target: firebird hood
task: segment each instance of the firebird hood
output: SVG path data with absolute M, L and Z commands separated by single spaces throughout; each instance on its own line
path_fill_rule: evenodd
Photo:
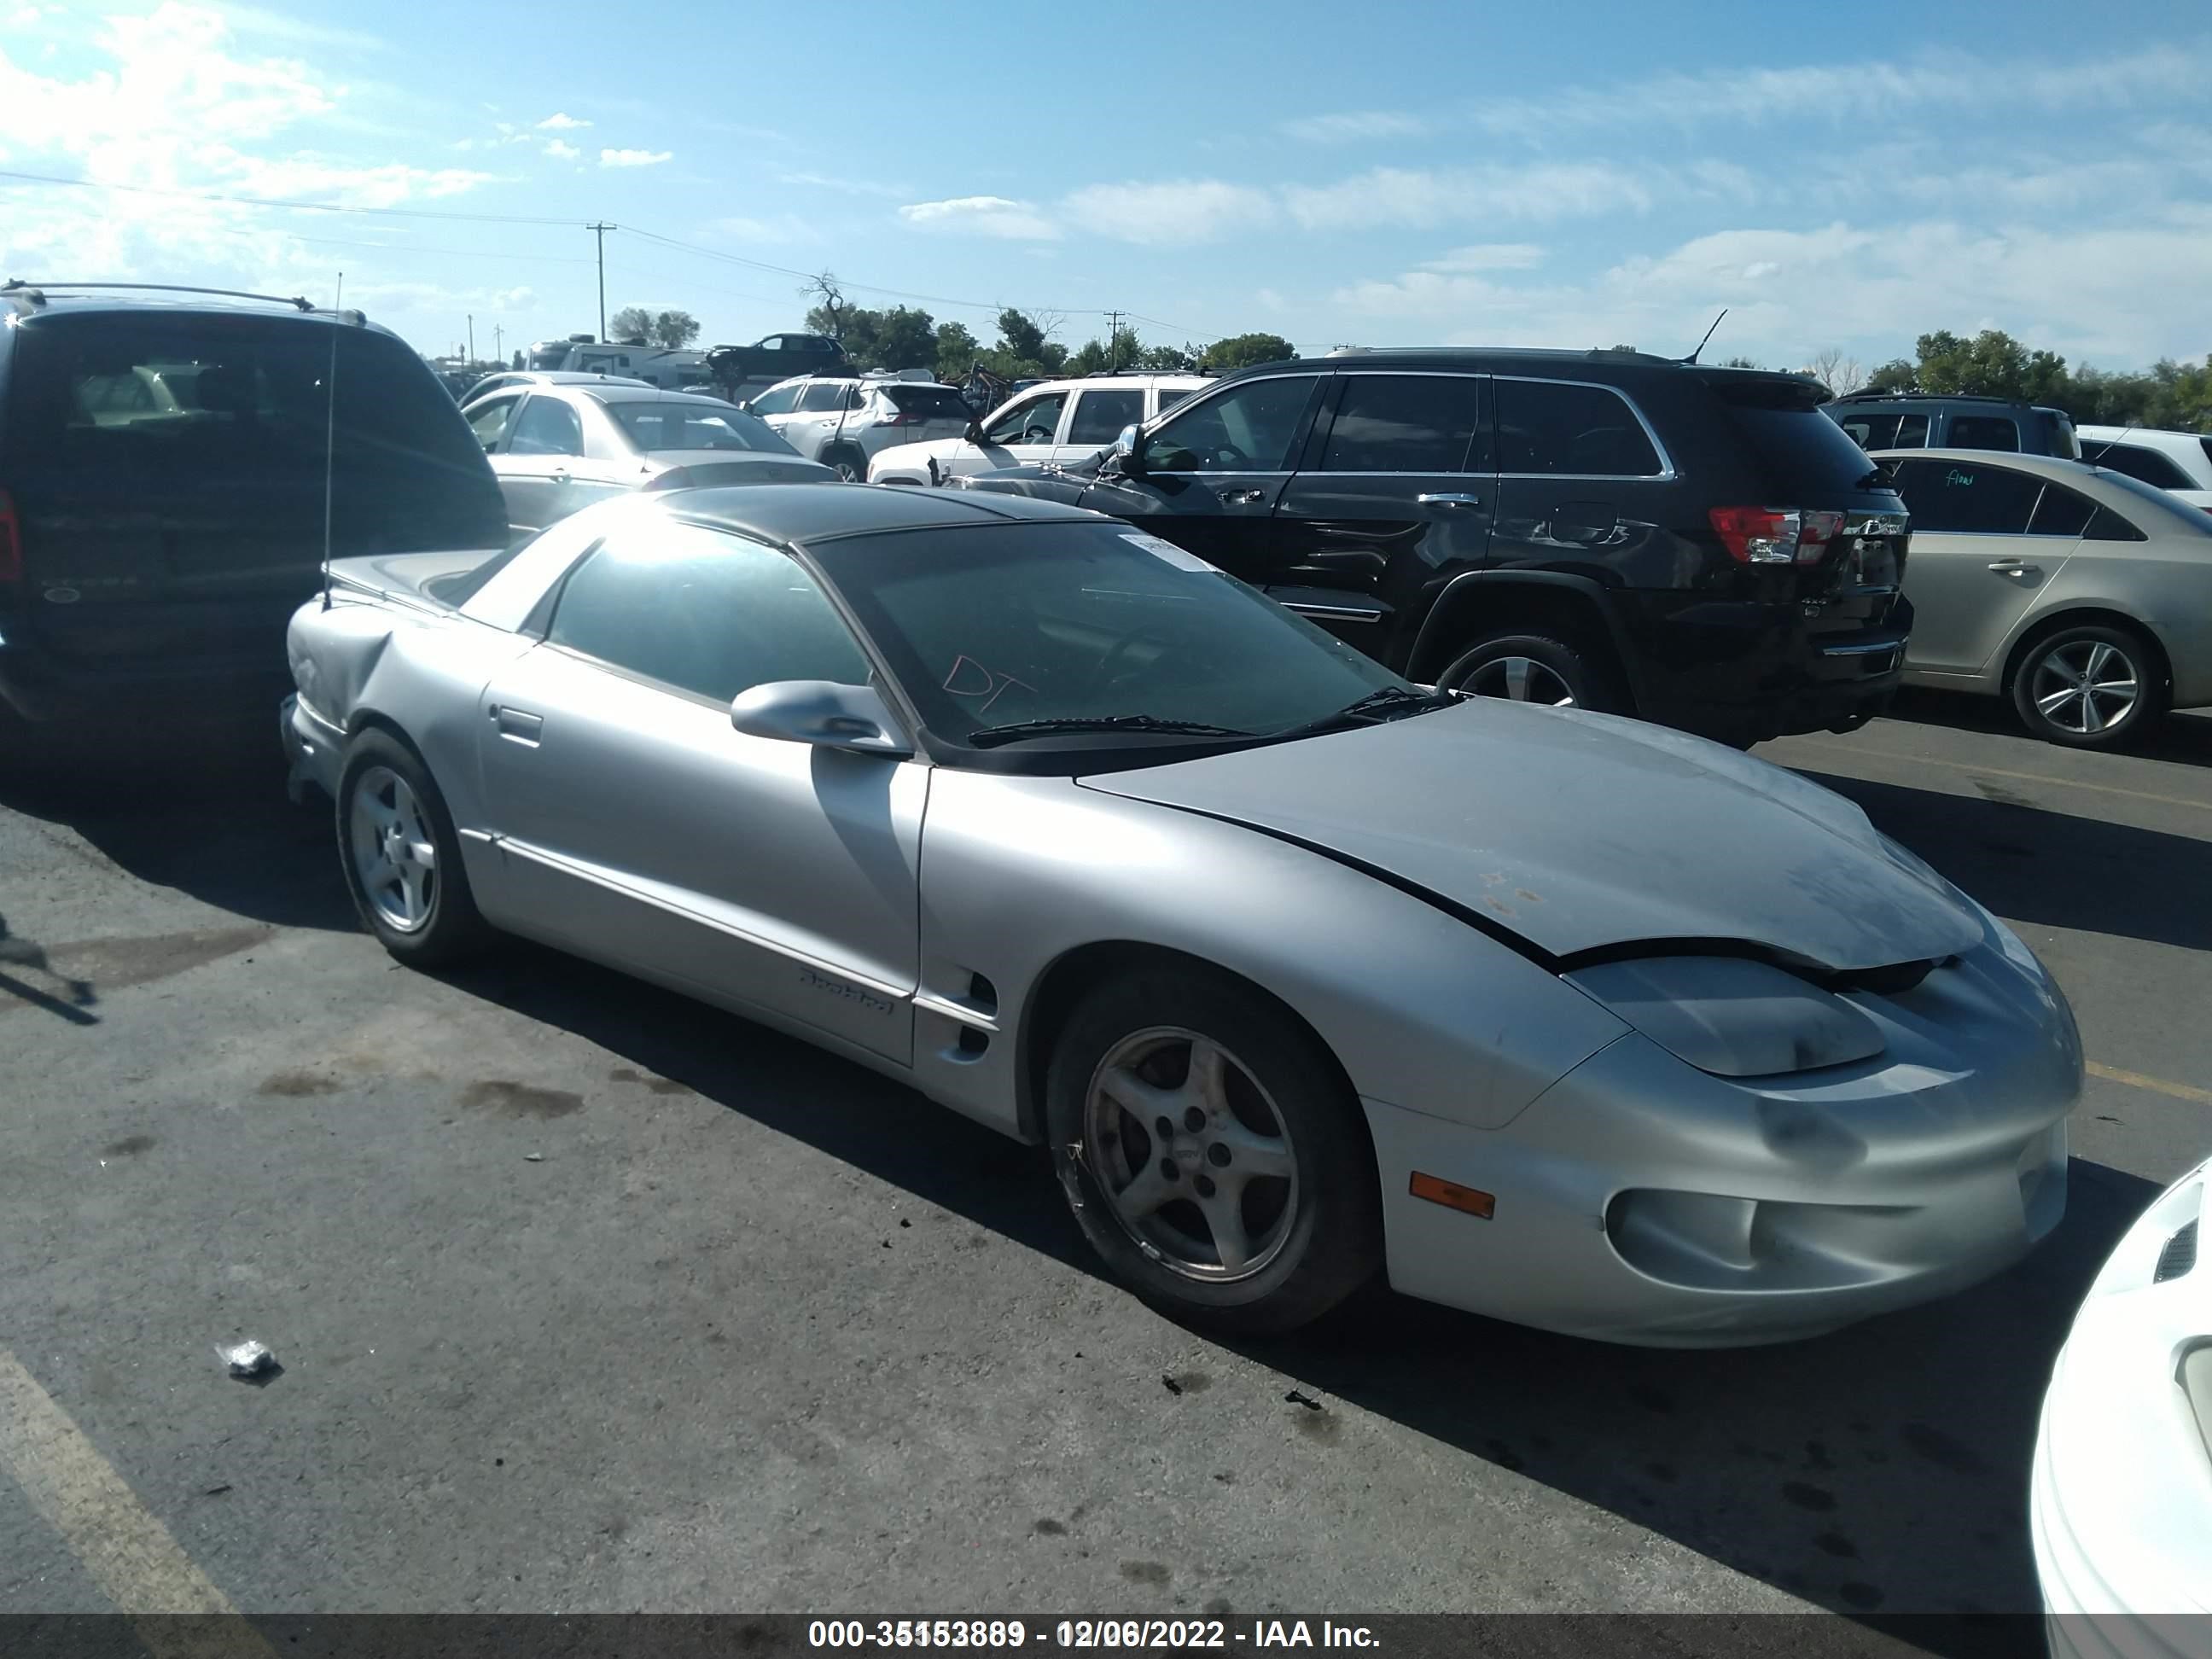
M 1879 835 L 1856 805 L 1780 769 L 1701 739 L 1626 719 L 1473 699 L 1455 708 L 1314 738 L 1081 780 L 1085 787 L 1227 820 L 1307 845 L 1424 893 L 1553 957 L 1656 941 L 1706 941 L 1748 945 L 1840 973 L 1942 957 L 1969 950 L 1984 934 L 1977 908 L 1927 866 Z

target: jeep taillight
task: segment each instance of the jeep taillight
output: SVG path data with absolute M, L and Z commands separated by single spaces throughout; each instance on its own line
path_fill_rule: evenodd
M 20 522 L 11 495 L 3 489 L 0 489 L 0 586 L 12 586 L 21 581 L 23 574 L 22 545 Z
M 1766 564 L 1815 563 L 1824 556 L 1827 544 L 1841 529 L 1844 515 L 1834 511 L 1752 507 L 1718 507 L 1710 509 L 1709 517 L 1714 529 L 1732 557 L 1740 562 Z

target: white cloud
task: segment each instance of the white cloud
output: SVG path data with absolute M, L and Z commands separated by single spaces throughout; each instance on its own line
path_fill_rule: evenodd
M 1432 123 L 1425 118 L 1395 111 L 1364 111 L 1328 113 L 1291 119 L 1280 124 L 1279 130 L 1290 136 L 1314 143 L 1340 143 L 1419 136 L 1432 130 Z
M 973 196 L 902 205 L 897 210 L 899 218 L 909 225 L 924 229 L 956 232 L 1012 240 L 1042 240 L 1058 238 L 1060 229 L 1032 204 L 995 196 Z
M 552 139 L 544 144 L 542 153 L 548 158 L 563 161 L 573 161 L 579 158 L 582 152 L 575 146 L 560 139 Z
M 1267 191 L 1209 179 L 1091 185 L 1071 193 L 1061 204 L 1064 217 L 1094 234 L 1145 245 L 1188 244 L 1214 240 L 1229 233 L 1264 226 L 1276 218 L 1276 204 Z
M 1649 175 L 1606 161 L 1539 163 L 1522 167 L 1495 166 L 1437 171 L 1379 167 L 1325 186 L 1288 186 L 1283 193 L 1291 216 L 1308 230 L 1342 230 L 1390 226 L 1420 228 L 1471 219 L 1514 218 L 1541 222 L 1618 212 L 1643 213 L 1651 206 L 1657 181 Z
M 1434 259 L 1421 262 L 1422 270 L 1443 273 L 1466 273 L 1534 267 L 1541 262 L 1545 251 L 1539 246 L 1524 243 L 1471 245 L 1454 249 Z
M 599 152 L 599 166 L 609 168 L 626 168 L 648 167 L 665 163 L 673 159 L 672 152 L 650 150 L 641 149 L 602 149 Z
M 592 121 L 572 117 L 562 112 L 558 112 L 536 123 L 538 130 L 561 131 L 589 128 L 593 125 Z

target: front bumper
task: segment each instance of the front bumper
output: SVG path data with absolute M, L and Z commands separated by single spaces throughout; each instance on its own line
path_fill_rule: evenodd
M 1897 996 L 1850 995 L 1883 1029 L 1888 1048 L 1877 1059 L 1785 1076 L 1729 1079 L 1694 1070 L 1639 1034 L 1625 1035 L 1577 1066 L 1504 1127 L 1485 1130 L 1432 1111 L 1365 1102 L 1383 1187 L 1389 1275 L 1398 1291 L 1447 1305 L 1574 1335 L 1642 1346 L 1728 1346 L 1796 1339 L 1962 1290 L 2015 1262 L 2057 1226 L 2065 1208 L 2065 1119 L 2080 1091 L 2081 1052 L 2070 1015 L 2049 984 L 1986 945 Z M 1495 1196 L 1488 1219 L 1411 1196 L 1415 1172 Z
M 2056 1362 L 2039 1424 L 2030 1494 L 2031 1535 L 2054 1654 L 2202 1656 L 2212 1650 L 2212 1395 L 2197 1356 L 2212 1340 L 2212 1175 L 2209 1162 L 2166 1189 L 2122 1237 L 2089 1290 Z

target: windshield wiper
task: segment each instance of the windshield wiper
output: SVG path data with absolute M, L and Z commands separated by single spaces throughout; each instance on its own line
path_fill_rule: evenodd
M 1031 736 L 1120 731 L 1246 738 L 1256 734 L 1240 729 L 1203 722 L 1167 719 L 1140 714 L 1100 717 L 1077 717 L 1036 720 L 985 728 L 969 735 L 964 742 L 975 748 L 990 747 Z
M 1331 714 L 1281 734 L 1287 737 L 1304 737 L 1353 725 L 1382 722 L 1393 713 L 1416 713 L 1447 706 L 1456 701 L 1449 692 L 1429 692 L 1407 687 L 1385 686 L 1367 694 Z

